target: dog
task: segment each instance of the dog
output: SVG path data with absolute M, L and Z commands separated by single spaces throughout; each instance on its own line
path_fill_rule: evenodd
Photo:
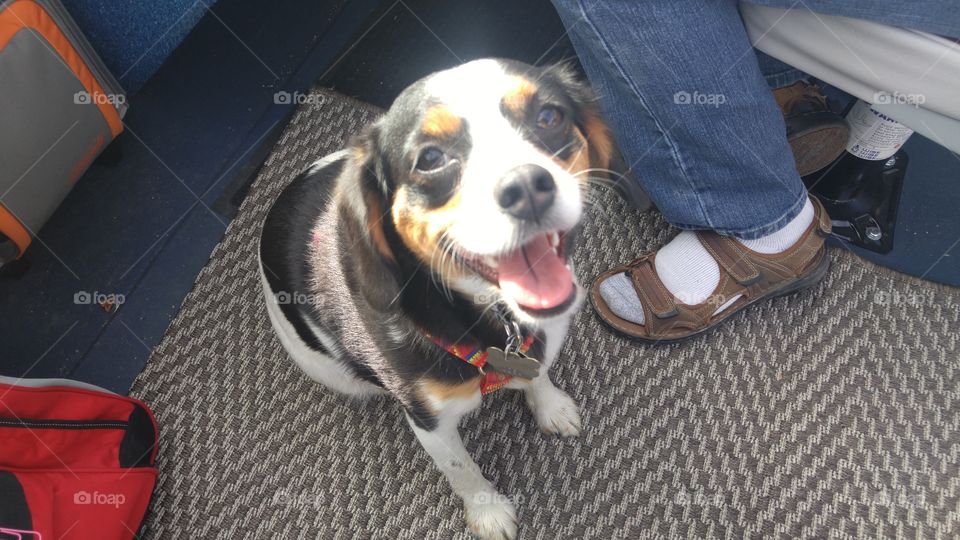
M 270 320 L 285 350 L 308 376 L 333 390 L 352 396 L 391 395 L 399 402 L 416 437 L 463 501 L 468 527 L 481 538 L 514 538 L 517 529 L 515 508 L 508 498 L 499 494 L 465 450 L 456 426 L 463 415 L 479 406 L 482 395 L 500 387 L 522 390 L 539 427 L 547 433 L 578 436 L 582 424 L 575 401 L 552 383 L 547 372 L 559 353 L 571 320 L 585 297 L 569 262 L 573 233 L 583 212 L 589 175 L 609 164 L 613 145 L 589 87 L 564 65 L 536 67 L 509 60 L 483 59 L 429 75 L 404 90 L 386 112 L 343 150 L 313 164 L 283 190 L 265 219 L 259 245 L 261 275 Z

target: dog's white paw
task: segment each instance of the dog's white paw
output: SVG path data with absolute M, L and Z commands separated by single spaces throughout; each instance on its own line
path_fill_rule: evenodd
M 571 397 L 562 390 L 550 385 L 526 393 L 526 401 L 542 431 L 546 433 L 564 436 L 579 436 L 582 424 L 577 405 Z
M 513 505 L 503 496 L 498 493 L 494 493 L 489 497 L 480 497 L 489 500 L 471 501 L 465 501 L 465 515 L 468 528 L 479 538 L 485 540 L 513 540 L 517 533 L 517 526 L 516 511 Z

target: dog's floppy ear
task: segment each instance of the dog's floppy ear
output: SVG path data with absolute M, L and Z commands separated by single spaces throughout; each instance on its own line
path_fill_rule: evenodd
M 342 181 L 338 202 L 341 222 L 344 228 L 340 240 L 344 266 L 357 290 L 371 306 L 380 311 L 385 311 L 396 298 L 399 288 L 399 272 L 396 252 L 390 240 L 393 236 L 390 206 L 392 198 L 392 189 L 387 179 L 388 171 L 378 147 L 376 123 L 351 142 L 350 153 Z
M 547 72 L 560 82 L 576 105 L 576 113 L 575 124 L 587 140 L 591 166 L 592 168 L 609 169 L 614 157 L 614 144 L 608 127 L 602 118 L 598 101 L 591 87 L 577 75 L 576 70 L 567 63 L 559 63 L 546 68 Z
M 602 175 L 607 177 L 618 191 L 639 210 L 645 211 L 652 207 L 652 201 L 640 185 L 631 169 L 626 163 L 622 154 L 615 144 L 610 131 L 601 115 L 598 99 L 589 85 L 578 77 L 575 70 L 567 64 L 556 64 L 547 68 L 547 72 L 552 74 L 566 89 L 571 98 L 576 102 L 578 110 L 575 121 L 578 128 L 587 140 L 591 168 L 604 170 L 607 172 L 596 171 L 598 176 Z
M 588 144 L 591 164 L 593 168 L 609 169 L 613 160 L 614 148 L 609 129 L 602 119 L 597 105 L 594 101 L 583 111 L 583 128 Z

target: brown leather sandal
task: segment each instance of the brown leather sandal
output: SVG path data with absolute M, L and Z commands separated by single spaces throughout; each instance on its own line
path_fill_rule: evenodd
M 633 261 L 602 273 L 594 281 L 590 293 L 591 302 L 601 320 L 618 332 L 634 339 L 651 342 L 672 342 L 681 341 L 712 330 L 725 320 L 752 304 L 761 300 L 796 292 L 818 283 L 828 271 L 830 264 L 824 241 L 831 231 L 831 222 L 823 207 L 815 197 L 810 197 L 816 210 L 813 222 L 794 246 L 780 254 L 765 254 L 754 252 L 732 239 L 713 232 L 697 231 L 699 240 L 719 264 L 721 275 L 720 282 L 712 295 L 703 304 L 689 305 L 679 302 L 666 288 L 658 277 L 654 264 L 656 253 L 648 253 Z M 644 313 L 644 324 L 640 325 L 621 318 L 613 313 L 599 293 L 599 282 L 625 271 L 629 276 L 641 302 Z

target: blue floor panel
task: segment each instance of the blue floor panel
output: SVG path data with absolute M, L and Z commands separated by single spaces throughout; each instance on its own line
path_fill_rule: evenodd
M 355 2 L 346 9 L 343 1 L 317 3 L 222 0 L 199 23 L 140 92 L 130 98 L 130 109 L 124 121 L 127 127 L 109 149 L 123 156 L 113 166 L 97 161 L 80 180 L 44 228 L 24 258 L 31 268 L 21 277 L 0 279 L 0 375 L 75 378 L 125 393 L 170 322 L 230 220 L 230 208 L 213 211 L 216 202 L 254 170 L 294 106 L 274 103 L 275 91 L 305 91 L 346 45 L 373 8 L 373 1 Z M 82 293 L 123 295 L 126 301 L 111 313 L 96 305 L 73 302 Z
M 205 264 L 225 229 L 220 218 L 199 205 L 192 210 L 146 267 L 145 273 L 127 301 L 106 326 L 101 334 L 70 374 L 70 378 L 92 383 L 125 393 L 140 370 L 152 347 L 160 341 L 169 323 L 180 309 L 184 296 L 192 287 L 198 272 Z

